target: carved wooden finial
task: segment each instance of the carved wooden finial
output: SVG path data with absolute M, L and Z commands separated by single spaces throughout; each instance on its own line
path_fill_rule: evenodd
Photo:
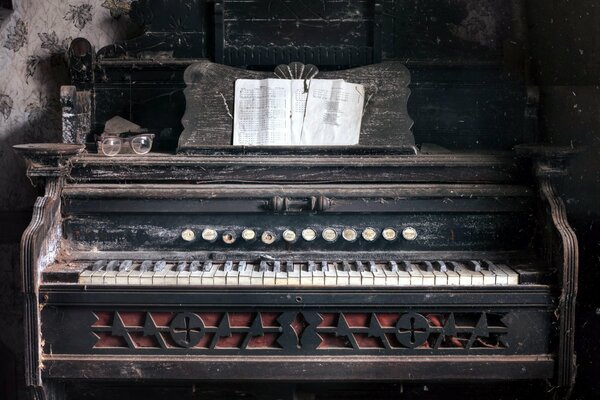
M 314 65 L 310 64 L 306 65 L 300 62 L 293 62 L 288 65 L 282 64 L 276 67 L 274 72 L 278 79 L 313 79 L 319 72 L 318 68 Z

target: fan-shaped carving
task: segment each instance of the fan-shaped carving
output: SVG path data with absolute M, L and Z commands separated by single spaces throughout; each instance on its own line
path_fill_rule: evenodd
M 294 62 L 287 65 L 283 64 L 276 67 L 275 71 L 275 75 L 280 79 L 311 79 L 315 77 L 319 72 L 318 68 L 314 65 L 310 64 L 306 65 L 300 62 Z

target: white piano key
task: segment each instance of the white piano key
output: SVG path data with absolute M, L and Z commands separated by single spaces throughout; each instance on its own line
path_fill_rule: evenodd
M 457 274 L 459 278 L 459 286 L 472 286 L 472 274 L 470 270 L 466 267 L 460 263 L 452 261 L 448 262 L 449 268 Z
M 150 270 L 148 271 L 142 272 L 139 279 L 140 285 L 149 286 L 153 285 L 153 280 L 154 272 Z
M 121 262 L 119 266 L 119 270 L 116 276 L 115 280 L 115 284 L 118 285 L 127 285 L 128 283 L 128 277 L 132 270 L 133 265 L 133 261 L 131 260 L 126 260 L 122 262 Z
M 308 270 L 310 269 L 308 264 L 303 264 L 300 271 L 300 282 L 301 286 L 313 286 L 313 271 Z
M 488 261 L 483 261 L 481 265 L 481 272 L 483 275 L 483 282 L 484 286 L 493 286 L 497 285 L 496 280 L 496 274 L 490 269 L 490 265 L 495 265 Z
M 369 267 L 370 271 L 373 275 L 374 285 L 377 286 L 385 286 L 386 284 L 386 276 L 384 272 L 383 271 L 383 267 L 378 265 L 373 261 L 369 261 Z
M 482 270 L 481 265 L 478 261 L 474 260 L 471 260 L 466 263 L 467 268 L 469 269 L 471 273 L 472 285 L 475 286 L 483 286 L 484 284 L 484 276 L 482 272 L 480 271 Z
M 275 285 L 278 286 L 287 286 L 288 284 L 288 274 L 283 268 L 280 261 L 275 261 L 273 265 L 273 267 L 275 275 Z
M 202 277 L 204 272 L 202 269 L 201 263 L 198 261 L 194 261 L 190 263 L 189 270 L 190 275 L 189 276 L 189 284 L 194 286 L 198 286 L 202 285 Z
M 98 285 L 100 285 L 104 283 L 104 276 L 106 272 L 106 270 L 104 269 L 100 269 L 92 273 L 91 278 L 91 284 Z
M 411 262 L 406 261 L 402 261 L 402 265 L 401 270 L 405 271 L 409 274 L 410 278 L 410 286 L 423 286 L 423 276 L 421 272 L 418 268 L 419 267 L 413 266 Z
M 372 272 L 368 271 L 364 265 L 361 261 L 356 261 L 355 265 L 358 272 L 360 272 L 361 277 L 361 281 L 360 285 L 363 286 L 372 286 L 374 283 L 374 277 Z
M 231 286 L 235 286 L 239 285 L 239 271 L 236 267 L 232 261 L 227 261 L 224 266 L 224 269 L 226 273 L 226 285 Z
M 312 280 L 313 286 L 324 286 L 325 284 L 325 278 L 324 271 L 323 271 L 318 267 L 316 263 L 309 261 L 309 271 L 313 270 L 312 271 Z
M 240 261 L 238 264 L 238 268 L 239 276 L 238 281 L 240 286 L 247 286 L 251 285 L 251 279 L 253 270 L 252 265 L 248 263 L 245 261 Z
M 177 278 L 179 274 L 179 273 L 176 268 L 177 268 L 177 264 L 168 264 L 165 271 L 164 284 L 167 285 L 177 285 Z
M 436 266 L 432 263 L 428 261 L 423 262 L 426 266 L 427 270 L 433 273 L 434 277 L 434 285 L 437 286 L 444 286 L 448 285 L 448 278 L 445 272 L 445 267 L 441 269 L 436 269 Z
M 349 275 L 348 271 L 344 270 L 343 265 L 344 264 L 338 263 L 334 263 L 333 262 L 332 267 L 336 269 L 336 273 L 337 277 L 336 276 L 338 286 L 348 286 L 349 284 Z
M 116 285 L 116 277 L 118 273 L 118 271 L 108 271 L 104 274 L 103 278 L 103 282 L 101 282 L 105 285 L 109 285 L 113 286 Z
M 495 285 L 500 286 L 507 286 L 508 284 L 508 276 L 504 271 L 503 269 L 498 268 L 498 266 L 494 264 L 489 264 L 488 269 L 493 273 L 495 277 Z
M 483 285 L 486 286 L 492 286 L 496 285 L 496 276 L 490 271 L 486 269 L 484 269 L 480 272 L 483 276 Z
M 134 269 L 128 274 L 127 279 L 127 284 L 130 285 L 141 285 L 141 276 L 142 272 L 141 271 L 140 272 L 139 267 Z
M 203 286 L 208 286 L 215 285 L 215 280 L 214 278 L 216 273 L 218 269 L 218 264 L 213 264 L 212 261 L 206 261 L 203 265 L 203 273 L 201 278 L 201 282 Z
M 275 273 L 271 266 L 265 261 L 261 261 L 260 268 L 263 272 L 263 283 L 261 283 L 265 286 L 275 286 Z
M 519 283 L 519 277 L 517 272 L 511 269 L 511 268 L 504 264 L 496 264 L 497 268 L 503 271 L 507 276 L 507 284 L 510 285 L 518 285 Z
M 422 278 L 423 286 L 434 286 L 435 284 L 435 276 L 433 272 L 427 268 L 427 264 L 419 264 L 421 263 L 414 265 L 414 267 L 418 268 L 422 275 Z
M 162 261 L 157 261 L 154 265 L 153 273 L 152 278 L 152 285 L 163 286 L 167 283 L 166 282 L 165 278 L 168 271 L 168 270 L 166 262 L 161 260 Z
M 191 280 L 190 279 L 191 275 L 190 271 L 179 271 L 177 277 L 176 284 L 178 285 L 187 286 L 191 284 Z
M 153 263 L 149 260 L 144 260 L 140 266 L 138 271 L 134 271 L 129 275 L 128 280 L 129 282 L 133 282 L 133 284 L 146 285 L 152 285 L 152 267 Z
M 447 284 L 450 286 L 456 286 L 460 285 L 460 278 L 458 274 L 454 271 L 451 268 L 446 262 L 442 261 L 437 261 L 433 264 L 435 264 L 436 269 L 438 269 L 446 274 L 447 278 Z
M 348 272 L 349 278 L 349 285 L 352 286 L 360 286 L 362 282 L 362 277 L 360 271 L 356 270 L 355 266 L 352 266 L 349 262 L 343 261 L 344 270 Z
M 85 285 L 93 283 L 92 282 L 92 277 L 93 271 L 88 269 L 83 271 L 82 271 L 79 276 L 78 283 L 81 284 Z
M 176 274 L 174 285 L 189 285 L 190 272 L 187 269 L 187 262 L 183 261 L 179 261 L 174 267 L 174 272 L 175 270 Z
M 214 265 L 218 265 L 214 274 L 213 279 L 213 285 L 218 286 L 222 286 L 226 285 L 227 270 L 226 272 L 225 269 L 225 265 L 224 263 L 222 264 L 216 264 Z
M 251 285 L 254 286 L 262 286 L 263 284 L 264 273 L 265 272 L 260 269 L 259 265 L 254 265 L 253 263 L 253 268 L 251 276 Z
M 398 268 L 397 263 L 394 261 L 390 261 L 383 269 L 386 279 L 386 286 L 397 286 L 399 285 L 399 281 Z
M 396 264 L 397 268 L 398 280 L 398 285 L 401 286 L 410 286 L 411 284 L 411 277 L 410 273 L 406 270 L 404 264 L 406 262 L 401 262 L 401 264 L 399 267 L 396 263 L 390 265 L 394 266 L 394 264 Z
M 324 273 L 324 278 L 326 287 L 327 286 L 336 286 L 337 284 L 337 274 L 335 270 L 334 265 L 325 261 L 321 263 L 321 268 Z
M 120 262 L 115 260 L 111 260 L 107 265 L 105 274 L 103 276 L 103 280 L 102 284 L 107 285 L 116 285 L 116 277 L 118 273 L 118 268 L 120 264 Z
M 300 273 L 301 265 L 299 264 L 295 264 L 291 261 L 286 262 L 286 269 L 288 276 L 288 285 L 291 286 L 299 286 L 301 283 Z

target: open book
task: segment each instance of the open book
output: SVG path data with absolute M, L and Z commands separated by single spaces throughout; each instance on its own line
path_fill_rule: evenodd
M 343 80 L 324 80 L 318 79 L 302 80 L 269 79 L 261 80 L 238 79 L 235 84 L 234 121 L 233 145 L 318 145 L 322 146 L 341 145 L 357 145 L 359 140 L 365 93 L 363 85 L 348 83 Z

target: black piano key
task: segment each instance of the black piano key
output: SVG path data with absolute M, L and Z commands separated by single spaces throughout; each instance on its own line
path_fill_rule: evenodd
M 477 272 L 481 272 L 481 265 L 478 261 L 474 260 L 469 260 L 467 263 L 468 267 L 474 271 Z
M 371 273 L 372 272 L 378 271 L 378 268 L 375 262 L 373 261 L 369 261 L 368 264 L 369 264 L 368 269 Z
M 329 269 L 328 262 L 326 261 L 322 261 L 321 264 L 321 268 L 323 272 L 329 271 Z
M 125 260 L 120 264 L 119 269 L 120 272 L 127 272 L 131 270 L 133 263 L 133 261 L 131 260 Z
M 440 260 L 441 261 L 435 261 L 434 264 L 439 270 L 441 272 L 447 272 L 447 267 L 445 262 Z
M 166 262 L 162 260 L 161 261 L 157 261 L 154 265 L 154 272 L 161 272 L 165 270 L 166 266 Z
M 295 268 L 294 263 L 291 261 L 287 261 L 286 264 L 286 270 L 288 273 L 293 272 L 294 272 Z
M 94 263 L 91 270 L 95 272 L 100 270 L 106 265 L 107 261 L 105 260 L 99 260 Z
M 489 270 L 490 271 L 495 273 L 498 269 L 496 265 L 492 262 L 488 260 L 483 260 L 482 262 L 483 266 Z
M 146 261 L 143 261 L 140 267 L 140 272 L 147 272 L 152 266 L 152 261 L 148 260 L 144 260 Z
M 276 274 L 277 273 L 281 272 L 281 262 L 279 261 L 274 261 L 274 265 L 273 270 Z
M 245 271 L 247 267 L 247 262 L 243 260 L 238 262 L 238 270 L 241 271 Z
M 223 268 L 224 271 L 227 272 L 231 271 L 233 268 L 233 261 L 229 260 L 225 262 Z
M 316 265 L 314 261 L 309 261 L 308 264 L 308 270 L 309 272 L 313 272 L 316 271 Z
M 349 262 L 347 261 L 343 261 L 342 263 L 343 267 L 343 271 L 347 272 L 351 271 L 351 267 Z
M 177 272 L 181 272 L 185 271 L 185 270 L 187 266 L 187 262 L 183 261 L 180 261 L 177 266 L 176 269 Z
M 205 261 L 203 265 L 203 270 L 206 272 L 210 271 L 212 268 L 213 263 L 212 262 L 211 260 L 207 260 L 209 261 Z
M 198 261 L 192 261 L 190 265 L 190 272 L 194 272 L 198 271 L 200 266 L 200 262 Z
M 411 263 L 407 261 L 401 261 L 402 267 L 403 270 L 407 272 L 411 272 L 413 271 L 413 267 Z
M 389 265 L 391 271 L 393 272 L 397 272 L 399 271 L 397 263 L 394 261 L 390 261 L 388 265 Z
M 364 272 L 366 271 L 362 262 L 361 261 L 355 261 L 356 269 L 358 272 Z
M 262 260 L 263 261 L 260 261 L 259 271 L 261 272 L 265 272 L 269 270 L 269 269 L 268 265 L 266 261 Z
M 432 263 L 429 261 L 425 261 L 423 262 L 425 266 L 425 267 L 428 272 L 433 272 L 435 270 Z
M 118 264 L 119 266 L 120 262 L 115 260 L 111 260 L 107 265 L 106 267 L 106 271 L 114 271 L 118 269 Z
M 449 261 L 448 263 L 447 261 L 447 265 L 449 265 L 450 269 L 455 272 L 457 272 L 463 267 L 457 262 L 453 261 Z

